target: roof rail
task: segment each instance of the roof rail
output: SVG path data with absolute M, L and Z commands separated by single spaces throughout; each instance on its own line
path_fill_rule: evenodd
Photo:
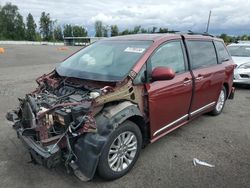
M 202 33 L 196 32 L 194 32 L 190 30 L 189 29 L 187 34 L 192 35 L 199 35 L 208 36 L 215 37 L 215 36 L 206 32 Z

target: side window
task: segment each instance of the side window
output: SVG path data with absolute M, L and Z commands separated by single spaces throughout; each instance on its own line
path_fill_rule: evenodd
M 150 59 L 152 70 L 155 68 L 160 66 L 172 68 L 176 73 L 184 72 L 185 70 L 185 64 L 183 52 L 181 42 L 179 41 L 175 41 L 173 42 L 169 42 L 163 45 L 157 49 L 157 50 Z
M 216 41 L 214 42 L 217 52 L 218 56 L 218 60 L 220 64 L 221 63 L 230 59 L 230 56 L 225 48 L 224 44 L 223 43 L 223 42 Z
M 217 59 L 215 49 L 213 44 L 212 41 L 187 41 L 188 48 L 190 53 L 191 63 L 191 67 L 194 69 L 211 65 L 217 64 Z

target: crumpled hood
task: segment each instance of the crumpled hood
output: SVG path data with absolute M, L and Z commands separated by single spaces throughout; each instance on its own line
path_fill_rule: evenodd
M 250 57 L 244 57 L 232 56 L 232 58 L 235 64 L 239 65 L 238 66 L 244 63 L 250 62 Z

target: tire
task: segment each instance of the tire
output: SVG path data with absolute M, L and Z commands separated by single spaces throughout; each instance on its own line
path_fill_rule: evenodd
M 223 110 L 227 97 L 226 87 L 225 89 L 224 85 L 222 88 L 219 96 L 215 107 L 213 111 L 210 112 L 210 114 L 215 116 L 221 114 L 221 113 Z
M 103 149 L 102 153 L 100 157 L 99 162 L 97 169 L 98 172 L 101 177 L 107 180 L 111 180 L 119 178 L 123 176 L 131 170 L 136 162 L 139 156 L 142 145 L 142 137 L 141 132 L 139 128 L 136 124 L 128 120 L 124 122 L 113 131 Z M 122 163 L 122 165 L 118 165 Z

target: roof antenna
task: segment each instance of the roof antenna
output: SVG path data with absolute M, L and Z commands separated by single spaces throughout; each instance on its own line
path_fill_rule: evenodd
M 210 21 L 211 14 L 211 10 L 210 9 L 209 14 L 207 25 L 206 32 L 204 33 L 208 33 Z

